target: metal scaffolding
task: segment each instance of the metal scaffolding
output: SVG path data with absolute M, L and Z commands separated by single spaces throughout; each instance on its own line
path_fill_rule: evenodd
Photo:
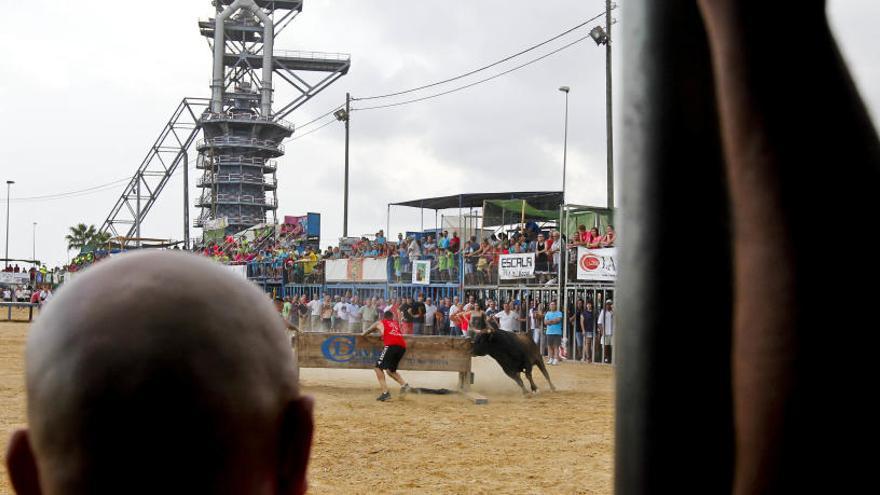
M 213 52 L 213 74 L 210 99 L 187 98 L 180 104 L 100 229 L 115 236 L 140 237 L 141 224 L 179 163 L 183 162 L 186 176 L 187 153 L 201 129 L 205 137 L 196 144 L 199 155 L 195 167 L 203 172 L 196 185 L 201 191 L 194 204 L 202 210 L 193 223 L 196 228 L 221 223 L 231 233 L 266 221 L 266 212 L 271 212 L 273 221 L 277 221 L 277 158 L 284 154 L 282 142 L 294 133 L 293 125 L 281 120 L 348 72 L 351 58 L 346 54 L 274 50 L 275 39 L 302 10 L 303 0 L 213 0 L 216 17 L 199 21 L 200 33 L 207 38 Z M 276 74 L 296 90 L 296 96 L 273 111 L 273 78 Z M 184 241 L 189 237 L 188 204 L 184 212 Z M 184 177 L 184 187 L 188 187 L 188 177 Z

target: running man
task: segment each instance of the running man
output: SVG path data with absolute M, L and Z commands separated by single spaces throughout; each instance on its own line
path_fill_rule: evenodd
M 362 336 L 367 336 L 376 331 L 381 331 L 383 341 L 385 346 L 375 366 L 375 372 L 383 393 L 376 399 L 380 401 L 388 401 L 391 397 L 385 378 L 385 373 L 401 385 L 401 396 L 411 390 L 409 384 L 405 382 L 397 371 L 398 365 L 406 351 L 406 343 L 400 330 L 398 322 L 394 320 L 394 314 L 390 311 L 385 311 L 382 320 L 378 321 L 363 332 Z

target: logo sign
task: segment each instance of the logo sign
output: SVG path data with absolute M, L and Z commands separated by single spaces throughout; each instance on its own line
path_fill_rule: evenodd
M 503 280 L 527 278 L 534 278 L 535 264 L 535 253 L 527 253 L 525 254 L 514 254 L 500 255 L 498 268 L 499 270 L 499 279 Z
M 616 261 L 616 248 L 592 249 L 578 247 L 577 270 L 577 279 L 591 281 L 615 281 L 617 276 Z
M 601 265 L 600 259 L 595 256 L 591 254 L 587 254 L 580 259 L 581 266 L 583 270 L 590 271 L 594 271 L 598 269 Z
M 355 356 L 355 335 L 340 335 L 336 336 L 328 337 L 323 343 L 321 347 L 323 356 L 330 361 L 344 363 L 352 360 Z
M 416 260 L 412 262 L 412 283 L 419 285 L 429 285 L 430 281 L 431 267 L 430 269 L 431 262 L 427 260 Z

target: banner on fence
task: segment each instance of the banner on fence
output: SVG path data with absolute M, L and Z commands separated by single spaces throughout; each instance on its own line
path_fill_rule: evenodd
M 205 222 L 204 226 L 204 230 L 208 231 L 225 230 L 228 226 L 228 221 L 227 217 L 222 217 L 220 218 L 212 219 Z
M 16 273 L 12 272 L 0 272 L 0 283 L 9 284 L 26 284 L 30 282 L 29 272 Z
M 577 279 L 588 281 L 615 281 L 617 276 L 616 261 L 616 248 L 594 249 L 579 247 L 577 254 Z
M 387 258 L 353 258 L 351 259 L 329 260 L 325 261 L 325 280 L 328 282 L 387 282 Z
M 284 216 L 284 222 L 280 225 L 281 234 L 286 235 L 291 238 L 305 238 L 308 234 L 308 216 Z
M 228 270 L 234 273 L 244 279 L 247 279 L 247 265 L 224 265 Z
M 413 269 L 412 272 L 412 283 L 419 285 L 430 285 L 431 263 L 429 260 L 416 260 L 412 262 Z
M 528 278 L 534 277 L 535 267 L 535 253 L 526 253 L 524 254 L 514 254 L 500 255 L 498 268 L 499 272 L 499 279 L 504 280 Z

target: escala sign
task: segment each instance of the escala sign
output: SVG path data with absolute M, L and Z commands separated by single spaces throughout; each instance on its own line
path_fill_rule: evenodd
M 534 278 L 535 266 L 535 253 L 527 253 L 525 254 L 512 254 L 500 255 L 498 268 L 499 270 L 499 279 L 503 280 L 527 278 Z

